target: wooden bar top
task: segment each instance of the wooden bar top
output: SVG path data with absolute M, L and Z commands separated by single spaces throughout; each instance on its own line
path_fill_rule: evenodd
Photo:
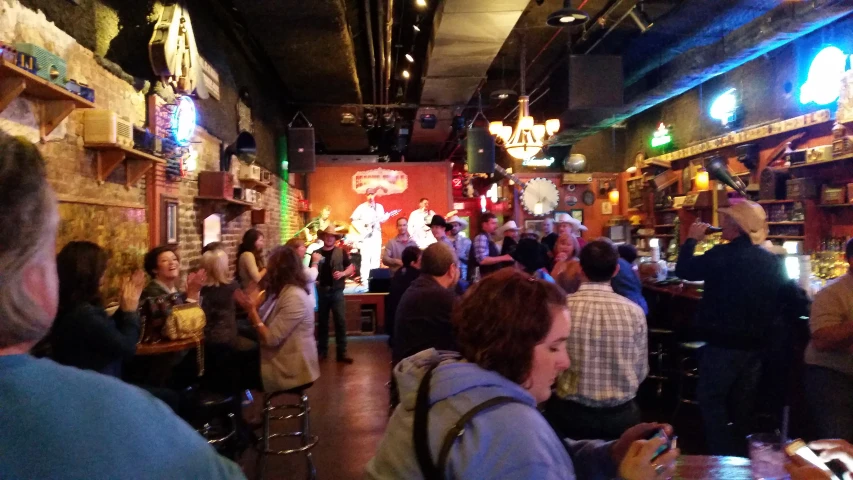
M 696 285 L 692 285 L 681 283 L 666 285 L 658 285 L 648 282 L 643 282 L 643 288 L 650 291 L 680 297 L 699 301 L 702 297 L 701 287 Z
M 687 480 L 752 480 L 750 459 L 739 457 L 705 456 L 683 455 L 678 460 L 674 479 Z
M 168 341 L 163 341 L 155 343 L 141 343 L 137 345 L 136 355 L 144 356 L 151 355 L 158 355 L 168 353 L 178 352 L 192 349 L 196 347 L 198 343 L 195 339 L 186 339 L 188 340 Z M 203 342 L 203 337 L 198 341 Z

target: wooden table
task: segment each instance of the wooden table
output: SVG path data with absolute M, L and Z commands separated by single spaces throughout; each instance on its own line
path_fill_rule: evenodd
M 362 334 L 370 332 L 362 332 L 360 327 L 361 323 L 360 312 L 362 306 L 369 305 L 375 306 L 376 310 L 376 314 L 375 333 L 384 333 L 385 317 L 385 299 L 389 293 L 356 293 L 352 294 L 345 294 L 344 297 L 347 304 L 347 313 L 351 304 L 353 307 L 353 312 L 358 311 L 358 318 L 354 319 L 352 328 L 350 325 L 350 318 L 347 318 L 347 327 L 348 334 Z M 354 325 L 359 327 L 353 330 Z
M 196 348 L 199 341 L 203 342 L 203 337 L 198 340 L 192 339 L 173 341 L 163 341 L 156 343 L 141 343 L 137 345 L 136 355 L 146 356 L 153 355 L 157 355 L 169 353 L 179 352 Z
M 752 480 L 752 476 L 749 459 L 740 457 L 700 456 L 682 455 L 677 462 L 676 474 L 673 479 L 688 480 Z

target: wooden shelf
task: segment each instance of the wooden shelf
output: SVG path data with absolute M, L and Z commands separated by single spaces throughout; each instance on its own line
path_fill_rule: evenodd
M 13 100 L 22 94 L 38 99 L 43 100 L 39 115 L 40 136 L 43 141 L 75 108 L 95 108 L 93 103 L 61 87 L 39 77 L 7 61 L 0 59 L 0 111 L 4 110 Z
M 767 238 L 771 240 L 775 239 L 780 240 L 805 240 L 805 236 L 788 236 L 772 235 L 768 235 Z
M 844 204 L 822 204 L 818 205 L 818 207 L 823 208 L 842 208 L 853 207 L 853 204 L 846 203 Z
M 221 197 L 200 196 L 196 196 L 195 200 L 205 201 L 218 202 L 225 204 L 251 208 L 255 204 L 249 202 Z
M 654 229 L 655 228 L 670 228 L 675 227 L 675 224 L 662 224 L 660 225 L 655 225 Z
M 813 167 L 830 164 L 836 164 L 843 161 L 853 159 L 853 154 L 847 154 L 831 159 L 833 160 L 827 160 L 809 163 L 805 163 L 786 167 L 780 167 L 779 170 L 790 170 Z
M 270 185 L 257 180 L 247 179 L 243 179 L 238 182 L 244 187 L 256 190 L 260 192 L 264 192 Z
M 785 199 L 787 200 L 760 200 L 756 203 L 758 203 L 762 205 L 785 204 L 792 203 L 802 200 L 789 200 Z
M 126 186 L 130 187 L 140 180 L 144 174 L 156 164 L 166 164 L 165 160 L 155 156 L 130 148 L 122 146 L 109 144 L 88 144 L 84 147 L 96 150 L 97 169 L 98 181 L 103 184 L 109 176 L 119 164 L 126 161 Z
M 769 227 L 770 226 L 794 226 L 802 225 L 806 224 L 803 222 L 783 221 L 785 222 L 768 222 Z

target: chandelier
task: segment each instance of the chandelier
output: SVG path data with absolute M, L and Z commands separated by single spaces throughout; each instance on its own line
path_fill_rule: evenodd
M 502 121 L 490 122 L 489 129 L 490 133 L 501 140 L 506 151 L 513 157 L 520 160 L 526 160 L 536 155 L 542 150 L 545 140 L 560 130 L 560 121 L 556 119 L 549 119 L 543 124 L 536 124 L 529 111 L 530 100 L 525 91 L 525 82 L 526 58 L 524 37 L 522 37 L 520 56 L 520 78 L 521 94 L 518 99 L 518 121 L 515 127 L 504 125 Z

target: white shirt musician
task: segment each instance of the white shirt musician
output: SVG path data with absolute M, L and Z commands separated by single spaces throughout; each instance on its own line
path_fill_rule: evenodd
M 408 221 L 409 235 L 417 244 L 419 248 L 424 249 L 437 241 L 431 231 L 429 225 L 435 212 L 429 209 L 429 200 L 426 198 L 422 198 L 419 204 L 419 208 L 411 213 Z
M 360 237 L 361 268 L 360 272 L 362 284 L 366 284 L 371 270 L 380 267 L 382 240 L 381 224 L 388 220 L 392 214 L 385 212 L 384 207 L 375 201 L 375 197 L 378 188 L 367 189 L 367 201 L 361 204 L 356 208 L 351 216 L 352 225 L 358 230 Z

